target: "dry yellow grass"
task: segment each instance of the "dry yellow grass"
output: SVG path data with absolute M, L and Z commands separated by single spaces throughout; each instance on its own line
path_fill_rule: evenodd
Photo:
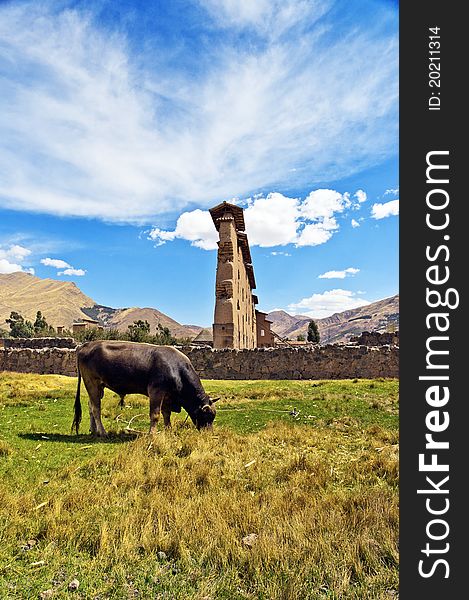
M 241 436 L 225 429 L 214 435 L 202 435 L 187 427 L 130 442 L 113 457 L 99 455 L 78 467 L 71 463 L 45 488 L 20 496 L 2 487 L 0 501 L 4 527 L 3 536 L 20 542 L 31 537 L 39 541 L 36 556 L 58 572 L 68 562 L 76 563 L 74 574 L 86 582 L 86 598 L 122 598 L 131 576 L 133 589 L 145 598 L 263 598 L 273 600 L 319 598 L 387 598 L 386 590 L 396 587 L 397 543 L 397 448 L 382 441 L 381 430 L 364 434 L 358 439 L 336 429 L 320 430 L 276 423 L 256 435 Z M 148 586 L 165 588 L 169 585 L 173 596 L 148 595 Z M 142 557 L 151 577 L 151 584 L 141 577 Z M 250 547 L 243 542 L 243 537 L 253 533 L 258 536 Z M 21 579 L 26 568 L 16 565 L 16 572 Z M 178 590 L 177 573 L 185 582 Z M 158 552 L 164 552 L 167 558 L 158 561 Z
M 383 380 L 338 382 L 204 382 L 209 393 L 222 396 L 213 434 L 196 432 L 179 414 L 173 430 L 134 439 L 123 430 L 129 420 L 140 429 L 148 428 L 148 398 L 131 396 L 123 410 L 114 395 L 107 392 L 102 409 L 111 435 L 106 442 L 69 434 L 76 380 L 64 377 L 2 373 L 0 380 L 0 596 L 1 600 L 30 600 L 42 597 L 93 600 L 157 599 L 162 600 L 286 600 L 365 599 L 390 600 L 397 591 L 398 475 L 397 382 Z M 81 583 L 72 596 L 67 586 L 75 577 Z M 288 415 L 290 404 L 301 410 L 299 418 Z

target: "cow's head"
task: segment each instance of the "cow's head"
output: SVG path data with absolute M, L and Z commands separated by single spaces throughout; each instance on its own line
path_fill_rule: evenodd
M 207 396 L 204 402 L 196 411 L 195 415 L 194 422 L 198 430 L 205 429 L 212 429 L 213 424 L 216 414 L 216 410 L 214 404 L 218 399 L 212 399 Z

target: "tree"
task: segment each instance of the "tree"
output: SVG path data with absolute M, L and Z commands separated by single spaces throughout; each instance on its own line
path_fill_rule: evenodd
M 318 327 L 315 321 L 311 319 L 308 326 L 307 339 L 309 342 L 318 343 L 320 342 L 320 335 Z
M 133 322 L 133 324 L 128 326 L 129 333 L 129 337 L 130 341 L 138 342 L 142 342 L 147 341 L 150 331 L 150 324 L 146 321 L 141 320 L 137 320 Z
M 305 336 L 301 334 L 297 335 L 297 341 L 305 341 Z
M 103 337 L 103 331 L 97 327 L 91 327 L 93 328 L 86 329 L 72 334 L 75 340 L 80 342 L 80 343 L 102 339 Z
M 158 323 L 156 336 L 155 334 L 154 339 L 154 343 L 164 345 L 175 345 L 176 339 L 172 335 L 168 327 L 164 327 L 159 323 Z
M 37 333 L 42 330 L 48 328 L 48 325 L 46 320 L 42 315 L 41 311 L 37 311 L 36 318 L 36 319 L 33 325 L 35 333 Z
M 15 311 L 11 311 L 10 318 L 6 320 L 10 327 L 10 333 L 11 337 L 19 338 L 21 337 L 30 338 L 34 336 L 34 327 L 32 323 L 27 320 L 25 321 L 22 315 Z
M 37 311 L 36 319 L 33 325 L 34 329 L 34 334 L 38 336 L 52 336 L 56 335 L 56 331 L 52 326 L 48 324 L 45 318 L 42 314 L 41 311 Z

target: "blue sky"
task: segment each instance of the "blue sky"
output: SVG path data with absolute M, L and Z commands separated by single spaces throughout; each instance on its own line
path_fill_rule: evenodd
M 0 272 L 29 271 L 39 276 L 73 281 L 98 303 L 113 306 L 153 306 L 183 323 L 208 325 L 213 321 L 216 234 L 206 209 L 226 199 L 244 206 L 261 310 L 281 309 L 318 318 L 395 294 L 398 290 L 398 3 L 374 0 L 184 0 L 136 2 L 104 1 L 0 2 Z

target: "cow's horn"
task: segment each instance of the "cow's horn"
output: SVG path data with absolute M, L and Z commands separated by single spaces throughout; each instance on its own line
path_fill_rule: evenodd
M 209 411 L 210 411 L 210 406 L 208 405 L 204 405 L 202 408 L 202 410 L 206 412 Z

